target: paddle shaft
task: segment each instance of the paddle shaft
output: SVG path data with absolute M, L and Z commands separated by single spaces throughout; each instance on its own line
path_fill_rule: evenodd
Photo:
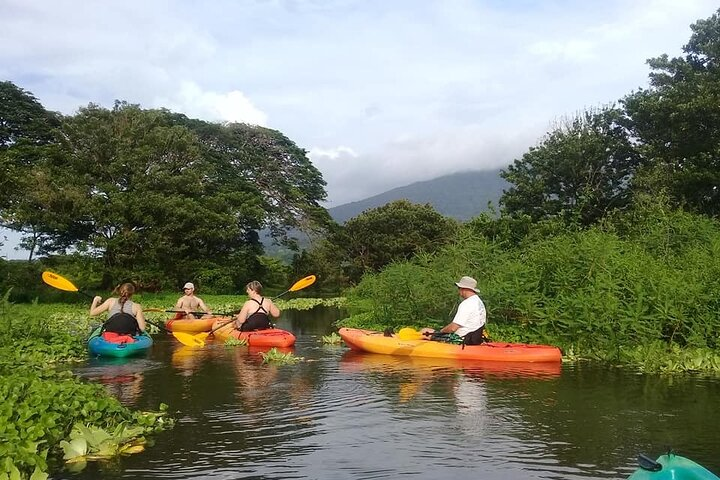
M 78 293 L 90 299 L 94 300 L 94 296 L 78 288 L 71 282 L 67 279 L 57 274 L 45 271 L 47 272 L 43 272 L 43 281 L 47 284 L 59 290 L 68 291 Z M 167 328 L 145 318 L 145 321 L 163 330 L 168 333 L 172 333 Z
M 225 315 L 223 314 L 212 314 L 207 312 L 197 311 L 193 311 L 187 312 L 183 310 L 164 310 L 164 312 L 171 313 L 179 313 L 197 315 Z

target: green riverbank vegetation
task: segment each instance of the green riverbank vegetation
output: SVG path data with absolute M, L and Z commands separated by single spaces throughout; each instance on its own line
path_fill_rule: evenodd
M 112 286 L 131 280 L 139 287 L 138 301 L 145 307 L 171 308 L 186 280 L 195 282 L 199 294 L 217 313 L 240 309 L 244 297 L 213 296 L 242 292 L 247 281 L 259 279 L 273 296 L 309 273 L 318 276 L 317 283 L 279 304 L 280 308 L 312 308 L 319 303 L 343 307 L 345 300 L 308 298 L 345 291 L 351 315 L 342 324 L 371 328 L 439 326 L 449 321 L 456 298 L 453 284 L 462 274 L 478 278 L 492 339 L 559 345 L 568 360 L 590 359 L 650 372 L 720 372 L 720 13 L 692 24 L 693 32 L 680 57 L 663 55 L 649 60 L 649 85 L 609 104 L 565 118 L 500 174 L 510 185 L 493 211 L 464 223 L 443 216 L 431 206 L 400 200 L 366 211 L 340 226 L 319 203 L 326 199 L 325 182 L 302 149 L 278 131 L 241 124 L 214 124 L 162 109 L 146 109 L 120 101 L 109 109 L 91 104 L 68 116 L 46 110 L 32 94 L 6 80 L 0 83 L 0 225 L 23 234 L 22 245 L 31 252 L 28 261 L 0 261 L 0 435 L 0 479 L 44 478 L 67 457 L 86 461 L 108 451 L 131 453 L 143 444 L 140 437 L 172 424 L 161 404 L 156 412 L 132 412 L 95 385 L 75 379 L 66 366 L 86 357 L 84 340 L 91 328 L 86 304 L 66 305 L 74 294 L 51 290 L 39 281 L 42 270 L 51 270 L 71 279 L 79 288 L 107 297 Z M 294 255 L 290 263 L 266 256 L 260 236 L 265 233 Z M 308 248 L 300 250 L 295 231 L 307 233 Z M 102 446 L 106 434 L 118 437 Z
M 173 420 L 167 415 L 167 405 L 160 404 L 155 412 L 132 411 L 124 406 L 100 385 L 88 383 L 77 378 L 69 369 L 73 363 L 87 358 L 86 345 L 81 334 L 89 330 L 89 319 L 78 313 L 77 307 L 53 305 L 14 305 L 7 301 L 7 293 L 0 301 L 0 396 L 3 400 L 0 408 L 0 479 L 46 479 L 49 472 L 62 468 L 65 460 L 73 460 L 73 469 L 83 468 L 86 460 L 138 452 L 142 449 L 147 435 L 172 426 Z M 96 432 L 85 436 L 83 432 Z
M 0 411 L 0 479 L 45 479 L 50 472 L 63 468 L 74 470 L 82 469 L 87 461 L 135 453 L 143 449 L 148 435 L 174 425 L 167 406 L 161 403 L 155 412 L 134 411 L 124 406 L 102 386 L 78 379 L 70 370 L 75 363 L 87 360 L 86 340 L 89 332 L 101 322 L 88 314 L 89 305 L 79 295 L 65 292 L 60 299 L 78 303 L 44 303 L 16 304 L 9 301 L 9 291 L 0 300 L 0 396 L 3 400 Z M 281 309 L 309 309 L 319 305 L 343 306 L 343 299 L 293 298 L 276 302 Z M 171 309 L 178 295 L 145 293 L 137 295 L 136 300 L 148 308 Z M 247 296 L 207 295 L 204 300 L 215 309 L 239 310 Z M 275 363 L 291 363 L 297 361 L 294 357 L 276 352 L 265 361 Z M 147 318 L 158 325 L 172 314 L 148 311 Z M 159 333 L 158 327 L 151 327 L 150 332 Z M 106 297 L 109 292 L 97 292 Z
M 480 295 L 487 307 L 491 339 L 558 345 L 567 359 L 594 359 L 613 364 L 631 365 L 645 371 L 696 371 L 720 373 L 720 294 L 720 223 L 702 216 L 677 210 L 668 211 L 653 204 L 637 207 L 591 227 L 570 231 L 564 223 L 554 220 L 538 222 L 479 218 L 468 224 L 456 242 L 431 255 L 419 255 L 410 261 L 396 262 L 377 273 L 366 274 L 358 285 L 348 292 L 348 303 L 357 313 L 340 323 L 376 329 L 431 326 L 440 327 L 450 321 L 456 293 L 453 283 L 463 275 L 472 275 L 479 280 Z

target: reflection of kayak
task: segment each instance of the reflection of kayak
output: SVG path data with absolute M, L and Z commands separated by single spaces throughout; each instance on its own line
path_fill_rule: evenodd
M 463 346 L 447 343 L 421 339 L 415 340 L 402 340 L 395 336 L 386 336 L 381 332 L 349 328 L 340 328 L 339 334 L 348 346 L 355 350 L 392 355 L 443 358 L 466 360 L 499 361 L 508 362 L 560 362 L 562 357 L 560 350 L 556 347 L 545 345 L 515 344 L 500 342 L 493 342 L 480 345 Z
M 211 330 L 214 323 L 219 320 L 226 321 L 230 319 L 226 317 L 209 317 L 211 318 L 191 319 L 173 319 L 166 322 L 166 328 L 173 332 L 184 332 L 191 333 L 208 332 Z
M 235 328 L 232 322 L 225 326 L 214 331 L 214 336 L 219 340 L 224 341 L 231 337 L 240 340 L 247 340 L 249 346 L 266 347 L 289 347 L 294 345 L 296 338 L 292 333 L 284 330 L 275 328 L 245 332 L 241 332 Z M 218 321 L 213 327 L 213 329 L 221 325 L 223 321 Z
M 541 362 L 537 363 L 525 362 L 505 362 L 465 360 L 442 358 L 384 355 L 351 350 L 344 353 L 341 359 L 341 368 L 352 371 L 361 370 L 394 372 L 401 371 L 435 371 L 445 369 L 462 370 L 469 375 L 473 376 L 514 377 L 554 377 L 561 376 L 561 362 Z
M 700 465 L 684 457 L 670 453 L 666 455 L 662 455 L 654 462 L 650 459 L 645 458 L 640 460 L 640 467 L 627 480 L 720 480 L 720 478 Z
M 88 346 L 89 350 L 92 355 L 108 357 L 125 357 L 142 354 L 149 350 L 153 343 L 152 338 L 145 332 L 132 338 L 136 341 L 132 343 L 116 343 L 108 341 L 100 335 L 101 327 L 97 327 L 91 334 L 88 340 Z

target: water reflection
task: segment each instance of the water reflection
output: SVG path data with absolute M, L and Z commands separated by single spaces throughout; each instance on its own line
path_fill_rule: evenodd
M 136 406 L 143 391 L 143 384 L 145 373 L 148 369 L 156 368 L 158 364 L 143 358 L 92 358 L 86 366 L 75 370 L 78 375 L 91 381 L 102 384 L 110 394 L 116 397 L 123 404 L 129 406 Z
M 156 409 L 160 401 L 169 404 L 177 423 L 175 429 L 157 435 L 154 446 L 143 453 L 119 459 L 117 468 L 104 470 L 95 464 L 79 475 L 61 474 L 56 479 L 176 479 L 363 478 L 386 479 L 502 478 L 510 480 L 531 478 L 594 479 L 626 478 L 635 467 L 634 457 L 640 450 L 655 456 L 668 446 L 716 471 L 720 417 L 716 408 L 720 382 L 695 378 L 651 376 L 593 365 L 515 364 L 398 357 L 350 352 L 346 347 L 322 345 L 319 338 L 334 328 L 317 320 L 328 313 L 312 310 L 305 319 L 296 311 L 292 319 L 281 318 L 280 327 L 292 330 L 299 338 L 292 352 L 306 360 L 294 365 L 263 365 L 259 349 L 209 342 L 203 349 L 186 348 L 170 337 L 158 338 L 149 358 L 87 364 L 82 375 L 107 384 L 138 409 Z

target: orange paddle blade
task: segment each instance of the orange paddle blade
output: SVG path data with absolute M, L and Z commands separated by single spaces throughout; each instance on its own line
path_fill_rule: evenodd
M 49 271 L 44 271 L 42 274 L 42 280 L 47 284 L 51 286 L 60 290 L 74 292 L 78 292 L 79 290 L 72 282 L 65 278 L 59 275 Z

